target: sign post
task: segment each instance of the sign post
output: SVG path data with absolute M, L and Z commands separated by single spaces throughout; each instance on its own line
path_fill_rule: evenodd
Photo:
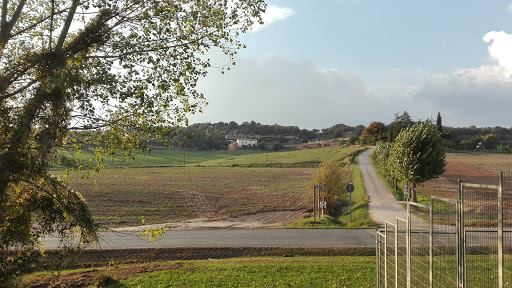
M 410 193 L 408 191 L 408 185 L 407 183 L 403 185 L 404 198 L 403 201 L 406 201 L 406 198 L 408 202 Z
M 326 199 L 324 198 L 326 198 L 324 195 L 323 200 L 324 201 L 320 201 L 319 205 L 321 209 L 320 219 L 324 220 L 323 219 L 324 210 L 326 207 Z
M 314 196 L 313 207 L 314 219 L 314 223 L 316 223 L 316 218 L 317 204 L 318 206 L 318 211 L 320 214 L 320 191 L 322 188 L 322 184 L 318 184 L 320 185 L 314 185 L 314 191 L 313 191 Z M 317 200 L 317 192 L 316 192 L 318 189 L 318 203 Z
M 350 223 L 352 222 L 351 207 L 352 206 L 351 199 L 351 194 L 354 190 L 355 188 L 353 184 L 351 183 L 350 183 L 346 186 L 346 190 L 349 194 L 349 209 L 350 219 Z

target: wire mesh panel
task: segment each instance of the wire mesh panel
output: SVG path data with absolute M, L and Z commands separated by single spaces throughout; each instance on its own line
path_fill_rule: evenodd
M 459 218 L 457 207 L 458 200 L 449 199 L 438 197 L 431 197 L 432 221 L 432 287 L 456 287 L 457 283 L 457 223 Z
M 385 234 L 386 250 L 385 248 L 386 256 L 386 287 L 396 287 L 396 267 L 395 240 L 395 236 L 396 224 L 385 222 Z
M 502 200 L 503 222 L 503 281 L 504 287 L 512 287 L 512 172 L 502 172 L 502 179 L 501 183 L 502 187 Z
M 384 288 L 385 286 L 385 244 L 384 246 L 385 240 L 385 235 L 378 231 L 377 230 L 376 237 L 376 263 L 377 267 L 376 272 L 376 287 L 380 288 Z
M 403 219 L 397 218 L 396 233 L 396 237 L 395 241 L 396 245 L 396 283 L 396 287 L 407 287 L 407 221 Z
M 462 184 L 463 206 L 463 218 L 465 247 L 464 248 L 465 256 L 464 261 L 465 281 L 465 287 L 498 287 L 499 272 L 498 269 L 498 197 L 499 187 L 497 186 L 468 184 Z
M 429 287 L 430 267 L 429 247 L 430 241 L 430 230 L 423 228 L 411 227 L 410 240 L 410 269 L 411 287 Z M 408 215 L 413 214 L 423 219 L 428 220 L 430 216 L 430 207 L 425 205 L 409 202 L 408 205 Z

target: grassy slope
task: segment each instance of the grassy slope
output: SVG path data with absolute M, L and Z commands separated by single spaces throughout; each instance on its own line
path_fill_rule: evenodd
M 264 153 L 248 155 L 237 157 L 227 157 L 223 159 L 212 160 L 199 163 L 200 166 L 223 166 L 262 167 L 315 167 L 323 161 L 326 160 L 340 161 L 364 148 L 357 146 L 352 146 L 350 147 L 341 149 L 337 148 L 309 149 L 295 151 L 291 151 L 275 153 Z
M 161 146 L 151 146 L 151 153 L 141 153 L 137 155 L 136 151 L 134 152 L 135 160 L 131 161 L 131 160 L 122 161 L 122 159 L 105 156 L 105 161 L 108 166 L 115 167 L 136 167 L 159 166 L 180 166 L 194 164 L 211 160 L 222 159 L 247 155 L 251 155 L 265 153 L 265 151 L 259 150 L 218 151 L 205 151 L 183 150 L 173 148 L 169 149 Z M 84 151 L 84 154 L 80 157 L 83 159 L 89 159 L 92 154 L 88 151 Z M 55 164 L 53 170 L 62 170 L 68 168 L 61 165 Z M 66 152 L 60 152 L 61 155 L 68 158 L 72 158 L 74 156 Z
M 171 286 L 176 287 L 369 287 L 374 285 L 375 279 L 375 257 L 294 257 L 292 258 L 248 258 L 208 261 L 195 261 L 191 263 L 186 263 L 184 269 L 152 273 L 137 278 L 124 281 L 117 287 L 167 287 Z
M 35 287 L 45 287 L 51 283 L 60 283 L 64 286 L 68 283 L 85 283 L 89 286 L 100 279 L 126 279 L 107 287 L 375 287 L 375 256 L 296 256 L 294 257 L 254 257 L 208 260 L 195 260 L 160 262 L 137 264 L 125 264 L 102 267 L 61 271 L 57 274 L 50 272 L 37 272 L 26 276 L 21 283 L 25 286 L 41 284 Z M 145 273 L 144 271 L 156 271 L 151 268 L 169 267 L 162 271 Z

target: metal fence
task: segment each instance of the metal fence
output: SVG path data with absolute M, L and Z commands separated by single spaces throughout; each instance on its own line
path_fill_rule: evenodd
M 407 219 L 397 218 L 396 223 L 385 223 L 385 228 L 377 232 L 377 287 L 461 287 L 512 287 L 512 172 L 503 172 L 500 176 L 500 185 L 480 185 L 459 182 L 459 196 L 457 200 L 431 196 L 430 206 L 407 202 Z M 429 227 L 413 227 L 411 217 L 418 217 L 428 221 Z

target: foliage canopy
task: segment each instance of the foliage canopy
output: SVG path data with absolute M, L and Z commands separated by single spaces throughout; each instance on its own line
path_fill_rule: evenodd
M 429 180 L 439 177 L 445 170 L 446 161 L 445 160 L 445 146 L 437 127 L 429 120 L 406 128 L 399 134 L 394 143 L 390 154 L 389 163 L 392 175 L 409 183 L 411 187 Z M 416 201 L 415 194 L 412 201 Z
M 199 112 L 206 103 L 204 96 L 196 90 L 197 80 L 206 74 L 211 64 L 207 53 L 213 47 L 218 47 L 230 60 L 225 69 L 234 64 L 233 59 L 237 49 L 244 47 L 238 38 L 239 34 L 247 31 L 254 22 L 260 22 L 266 4 L 261 0 L 215 1 L 177 0 L 173 1 L 107 0 L 4 0 L 0 5 L 0 239 L 0 250 L 16 247 L 28 252 L 42 234 L 77 230 L 83 243 L 95 240 L 95 229 L 85 201 L 78 193 L 67 188 L 64 183 L 48 174 L 49 163 L 56 157 L 56 151 L 90 149 L 94 156 L 89 163 L 77 163 L 76 167 L 85 170 L 92 167 L 97 170 L 103 165 L 103 156 L 119 154 L 123 157 L 131 157 L 130 151 L 143 145 L 139 139 L 167 138 L 175 132 L 172 127 L 187 124 L 186 114 Z M 16 269 L 8 265 L 19 260 L 0 258 L 0 282 Z
M 369 138 L 382 139 L 383 135 L 386 131 L 386 127 L 383 122 L 374 121 L 364 130 L 361 136 L 362 139 Z

